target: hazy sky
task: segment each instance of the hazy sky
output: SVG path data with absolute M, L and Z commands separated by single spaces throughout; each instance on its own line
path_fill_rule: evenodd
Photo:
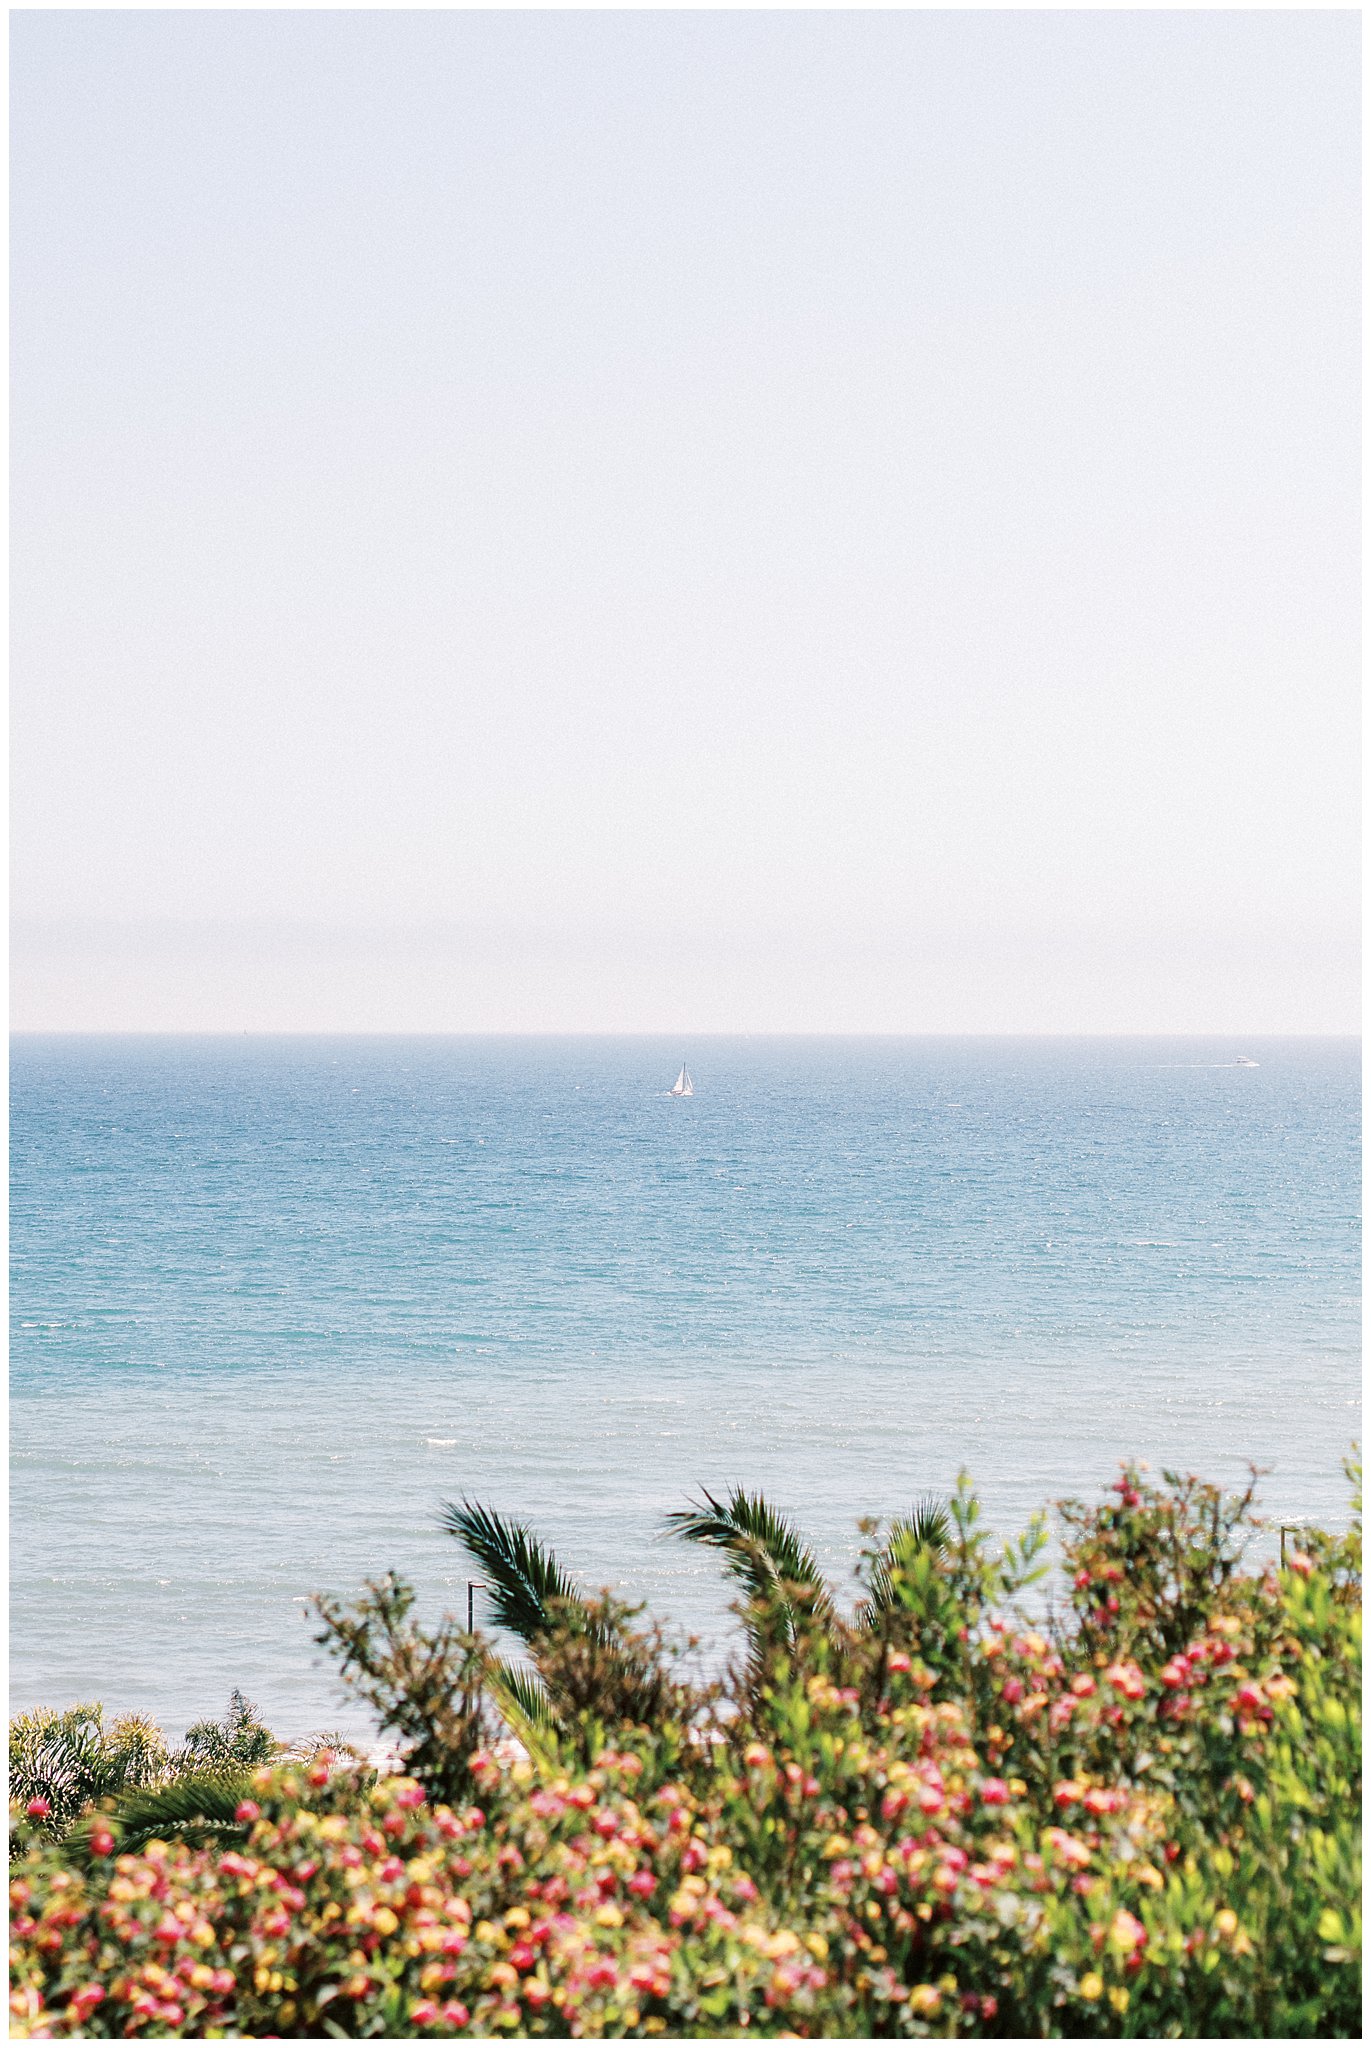
M 14 15 L 14 837 L 16 1021 L 22 1028 L 1272 1031 L 1355 1029 L 1358 361 L 1358 18 L 1346 13 L 66 13 Z

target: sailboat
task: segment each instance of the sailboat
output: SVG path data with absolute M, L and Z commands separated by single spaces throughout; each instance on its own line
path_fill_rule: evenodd
M 692 1096 L 694 1091 L 692 1082 L 687 1066 L 683 1063 L 680 1073 L 673 1087 L 669 1092 L 672 1096 L 681 1097 Z

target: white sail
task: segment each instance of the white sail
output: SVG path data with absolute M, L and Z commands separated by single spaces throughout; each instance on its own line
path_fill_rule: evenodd
M 676 1082 L 670 1092 L 674 1096 L 693 1096 L 693 1083 L 684 1062 Z

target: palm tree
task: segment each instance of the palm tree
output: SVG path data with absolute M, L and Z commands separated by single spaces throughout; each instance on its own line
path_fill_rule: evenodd
M 723 1551 L 729 1573 L 745 1587 L 749 1611 L 747 1625 L 755 1662 L 773 1639 L 767 1616 L 778 1615 L 785 1648 L 795 1647 L 803 1619 L 831 1630 L 837 1625 L 836 1608 L 813 1553 L 792 1525 L 759 1494 L 735 1487 L 724 1502 L 705 1492 L 702 1500 L 666 1518 L 669 1532 Z M 867 1632 L 897 1603 L 897 1586 L 919 1556 L 936 1560 L 950 1539 L 951 1523 L 946 1503 L 927 1495 L 895 1522 L 872 1567 L 867 1597 L 855 1618 L 858 1631 Z
M 744 1589 L 747 1600 L 745 1620 L 754 1664 L 760 1666 L 778 1631 L 784 1648 L 794 1648 L 804 1618 L 827 1628 L 835 1617 L 832 1598 L 813 1553 L 792 1525 L 758 1493 L 751 1495 L 737 1486 L 723 1502 L 705 1490 L 701 1500 L 667 1516 L 666 1531 L 690 1541 L 702 1543 L 723 1552 L 726 1570 Z
M 547 1762 L 555 1761 L 561 1742 L 594 1740 L 589 1731 L 615 1721 L 650 1722 L 676 1693 L 662 1663 L 658 1644 L 633 1632 L 634 1611 L 609 1597 L 589 1599 L 527 1527 L 466 1499 L 446 1506 L 441 1521 L 483 1569 L 496 1623 L 518 1637 L 528 1649 L 532 1665 L 490 1660 L 486 1681 L 504 1720 L 529 1751 Z
M 443 1527 L 457 1538 L 486 1573 L 496 1624 L 514 1634 L 531 1649 L 555 1630 L 591 1625 L 584 1596 L 553 1555 L 523 1524 L 509 1521 L 494 1511 L 463 1499 L 460 1504 L 446 1503 L 441 1520 Z
M 899 1588 L 920 1558 L 935 1560 L 943 1553 L 951 1537 L 951 1520 L 946 1503 L 929 1494 L 914 1504 L 908 1515 L 896 1520 L 873 1562 L 868 1579 L 868 1597 L 858 1611 L 858 1626 L 868 1631 L 898 1605 Z

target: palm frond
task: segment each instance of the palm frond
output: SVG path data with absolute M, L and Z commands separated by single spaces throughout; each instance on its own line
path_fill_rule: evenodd
M 237 1809 L 251 1787 L 247 1774 L 210 1773 L 183 1777 L 159 1788 L 134 1790 L 116 1798 L 109 1810 L 86 1815 L 67 1835 L 66 1842 L 78 1855 L 89 1854 L 89 1838 L 96 1826 L 106 1826 L 114 1834 L 121 1852 L 135 1853 L 153 1838 L 182 1840 L 193 1847 L 245 1838 L 248 1826 L 236 1818 Z
M 816 1559 L 791 1523 L 769 1505 L 762 1494 L 751 1495 L 737 1486 L 722 1503 L 705 1490 L 702 1500 L 666 1517 L 666 1529 L 684 1539 L 709 1545 L 723 1552 L 727 1571 L 744 1585 L 752 1597 L 768 1597 L 781 1587 L 794 1586 L 826 1591 Z
M 559 1748 L 557 1721 L 547 1694 L 536 1673 L 526 1666 L 507 1661 L 496 1664 L 491 1671 L 489 1681 L 490 1690 L 498 1710 L 513 1734 L 535 1760 L 549 1768 L 555 1764 Z
M 951 1538 L 952 1526 L 948 1504 L 940 1496 L 929 1494 L 915 1502 L 908 1516 L 895 1523 L 892 1533 L 920 1548 L 939 1550 L 945 1547 Z
M 486 1574 L 496 1623 L 531 1645 L 583 1606 L 582 1595 L 551 1553 L 523 1524 L 509 1521 L 494 1511 L 463 1499 L 460 1504 L 445 1503 L 441 1525 L 460 1541 Z
M 492 1684 L 498 1687 L 502 1702 L 511 1703 L 525 1720 L 537 1723 L 552 1722 L 552 1711 L 544 1689 L 536 1673 L 527 1666 L 507 1661 L 499 1664 L 492 1675 Z
M 908 1515 L 895 1520 L 870 1572 L 868 1597 L 857 1617 L 859 1627 L 871 1627 L 877 1617 L 897 1604 L 897 1585 L 920 1557 L 936 1558 L 951 1540 L 952 1524 L 948 1504 L 935 1495 L 927 1495 L 915 1502 Z

